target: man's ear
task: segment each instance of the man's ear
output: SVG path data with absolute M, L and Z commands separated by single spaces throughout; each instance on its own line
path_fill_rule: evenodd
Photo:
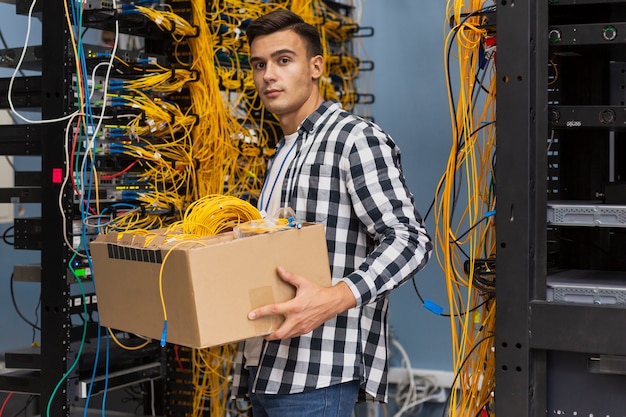
M 312 76 L 313 79 L 316 80 L 320 78 L 322 76 L 324 68 L 324 60 L 322 56 L 321 55 L 317 55 L 313 57 L 312 57 L 310 61 Z

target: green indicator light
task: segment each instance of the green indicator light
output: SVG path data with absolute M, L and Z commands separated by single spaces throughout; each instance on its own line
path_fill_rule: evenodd
M 605 40 L 610 41 L 614 40 L 617 36 L 617 31 L 615 27 L 613 26 L 605 26 L 602 30 L 602 36 Z

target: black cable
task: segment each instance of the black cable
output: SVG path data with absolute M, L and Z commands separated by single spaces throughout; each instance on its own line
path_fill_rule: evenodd
M 436 196 L 433 196 L 433 198 L 425 215 L 423 218 L 424 222 L 425 222 L 434 206 L 435 200 L 436 200 Z
M 442 417 L 446 417 L 446 412 L 450 408 L 451 392 L 454 387 L 462 369 L 463 369 L 467 361 L 475 350 L 479 346 L 486 341 L 496 336 L 494 335 L 488 335 L 476 342 L 472 348 L 468 353 L 461 364 L 455 376 L 451 385 L 451 389 L 446 401 L 446 405 L 443 409 Z
M 13 172 L 15 173 L 15 166 L 9 157 L 10 156 L 5 155 L 6 162 L 9 164 Z
M 425 302 L 419 290 L 415 281 L 415 276 L 413 276 L 411 281 L 412 281 L 413 286 L 417 296 L 422 304 L 422 306 Z
M 8 233 L 12 230 L 14 229 L 14 224 L 6 229 L 5 230 L 2 235 L 2 238 L 5 243 L 9 245 L 14 246 L 14 242 L 10 242 L 6 239 L 9 238 L 14 238 L 14 235 L 9 235 Z
M 2 43 L 5 49 L 9 49 L 8 45 L 3 35 L 1 29 L 0 31 L 0 40 Z
M 470 137 L 474 135 L 484 128 L 494 124 L 496 123 L 495 121 L 491 121 L 491 122 L 484 123 L 484 124 L 474 130 L 470 135 Z M 426 221 L 432 209 L 433 209 L 436 198 L 436 194 L 433 198 L 425 215 L 423 218 L 424 221 Z M 492 158 L 492 166 L 496 165 L 495 164 L 495 152 Z
M 425 301 L 421 295 L 419 290 L 415 281 L 415 277 L 413 277 L 412 282 L 415 292 L 423 306 Z M 495 121 L 490 121 L 492 122 L 485 123 L 481 126 L 475 129 L 471 134 L 472 137 L 474 135 L 484 128 L 489 126 L 495 124 Z M 436 194 L 432 200 L 430 205 L 423 219 L 425 221 L 433 208 L 436 198 Z M 470 259 L 470 257 L 456 241 L 453 242 L 461 252 L 462 252 L 466 259 Z M 492 159 L 492 166 L 495 165 L 495 153 Z M 477 226 L 475 225 L 467 231 L 461 236 L 463 236 L 469 232 L 473 228 Z M 483 302 L 470 311 L 473 311 L 485 303 Z M 450 317 L 450 314 L 438 314 L 441 316 Z M 483 218 L 481 221 L 485 220 Z
M 456 242 L 452 242 L 463 255 L 464 255 L 465 259 L 470 259 L 470 255 L 466 253 L 459 243 L 455 241 Z M 450 256 L 452 256 L 451 254 Z
M 491 95 L 491 94 L 490 90 L 486 87 L 483 85 L 484 78 L 486 71 L 483 71 L 483 77 L 479 79 L 478 76 L 478 72 L 475 76 L 475 82 L 480 86 L 480 90 L 481 90 L 487 94 L 487 95 Z M 474 100 L 475 101 L 477 100 L 478 94 L 477 94 Z M 489 62 L 491 59 L 492 58 L 489 58 Z
M 463 311 L 458 314 L 453 317 L 461 317 L 468 313 L 474 312 L 484 305 L 494 297 L 490 293 L 487 298 L 468 311 Z M 415 275 L 412 279 L 412 284 L 417 296 L 423 305 L 426 303 L 420 292 L 416 284 L 415 279 Z M 446 313 L 439 313 L 438 316 L 445 317 L 450 317 L 453 315 Z
M 494 54 L 488 54 L 490 55 L 485 54 L 485 65 L 482 69 L 479 63 L 477 71 L 474 77 L 475 82 L 472 88 L 473 90 L 471 96 L 473 96 L 472 105 L 475 105 L 478 100 L 481 91 L 484 91 L 487 95 L 491 95 L 489 89 L 484 86 L 484 80 L 487 74 L 487 68 L 490 66 L 488 65 L 492 58 Z M 482 70 L 481 78 L 478 77 Z M 476 89 L 476 85 L 480 87 L 479 89 Z
M 451 243 L 458 244 L 459 240 L 466 236 L 466 235 L 474 229 L 484 221 L 493 216 L 496 213 L 492 213 L 484 216 L 483 217 L 464 232 L 457 238 L 455 240 L 448 242 Z
M 493 281 L 490 281 L 483 278 L 482 278 L 479 273 L 478 276 L 475 276 L 474 281 L 474 287 L 484 294 L 487 294 L 491 296 L 495 296 L 495 286 Z
M 16 414 L 13 415 L 13 417 L 17 417 L 18 416 L 22 413 L 25 413 L 28 407 L 33 401 L 36 397 L 39 397 L 36 395 L 30 395 L 23 408 L 19 410 Z
M 14 292 L 14 275 L 12 272 L 10 279 L 10 289 L 11 299 L 16 312 L 22 320 L 26 322 L 28 324 L 34 329 L 41 331 L 41 328 L 29 320 L 22 314 L 17 305 Z
M 457 155 L 462 151 L 467 142 L 463 138 L 470 138 L 476 134 L 480 130 L 493 122 L 488 123 L 476 129 L 467 136 L 463 134 L 465 131 L 465 125 L 461 132 L 456 132 L 457 125 L 455 125 L 457 148 Z M 450 217 L 454 217 L 458 201 L 460 197 L 461 181 L 464 172 L 459 172 L 458 185 L 456 174 L 453 178 L 453 187 L 454 192 L 453 197 L 453 202 L 451 210 Z M 480 90 L 476 90 L 476 83 L 472 87 L 473 91 L 469 95 L 474 97 L 471 103 L 467 103 L 468 111 L 474 107 L 479 95 Z M 469 259 L 469 255 L 455 242 L 457 248 L 462 252 L 465 257 Z M 465 21 L 472 15 L 470 13 L 457 28 L 460 28 Z M 482 81 L 486 75 L 486 71 L 484 71 L 480 82 L 481 87 L 482 85 Z M 457 158 L 454 161 L 455 166 L 453 172 L 457 172 L 456 167 Z M 448 61 L 449 59 L 449 51 L 450 51 L 453 39 L 451 39 L 451 43 L 448 52 Z M 456 111 L 453 106 L 454 116 L 454 120 L 456 120 Z M 478 78 L 479 69 L 475 77 Z M 449 74 L 449 61 L 447 64 Z
M 35 323 L 33 324 L 38 325 L 39 323 L 39 309 L 41 305 L 41 296 L 40 298 L 39 296 L 37 305 L 35 309 Z M 35 343 L 36 335 L 36 329 L 37 328 L 33 327 L 32 332 L 32 340 L 33 344 Z

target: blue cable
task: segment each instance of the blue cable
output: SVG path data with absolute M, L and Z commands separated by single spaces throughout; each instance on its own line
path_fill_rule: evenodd
M 106 349 L 105 360 L 105 381 L 103 397 L 102 404 L 102 417 L 107 417 L 105 412 L 109 381 L 109 370 L 110 348 L 110 336 L 107 334 L 105 337 L 105 345 Z
M 92 393 L 93 385 L 95 380 L 97 369 L 97 364 L 99 359 L 100 347 L 100 338 L 101 328 L 98 326 L 96 350 L 91 378 L 90 380 L 89 387 L 85 401 L 85 405 L 83 415 L 85 417 L 87 417 L 88 407 Z
M 433 313 L 439 316 L 443 313 L 443 308 L 434 302 L 428 299 L 426 299 L 423 304 L 424 307 Z

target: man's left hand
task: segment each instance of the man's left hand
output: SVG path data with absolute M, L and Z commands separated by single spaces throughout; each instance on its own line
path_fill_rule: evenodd
M 248 314 L 248 318 L 252 320 L 271 315 L 283 315 L 286 319 L 277 330 L 266 336 L 266 340 L 279 340 L 296 337 L 310 332 L 331 318 L 348 309 L 356 306 L 356 301 L 352 293 L 346 284 L 342 282 L 332 287 L 323 287 L 303 277 L 287 271 L 281 267 L 277 267 L 279 277 L 296 288 L 296 294 L 293 299 L 283 303 L 269 304 L 253 310 Z

